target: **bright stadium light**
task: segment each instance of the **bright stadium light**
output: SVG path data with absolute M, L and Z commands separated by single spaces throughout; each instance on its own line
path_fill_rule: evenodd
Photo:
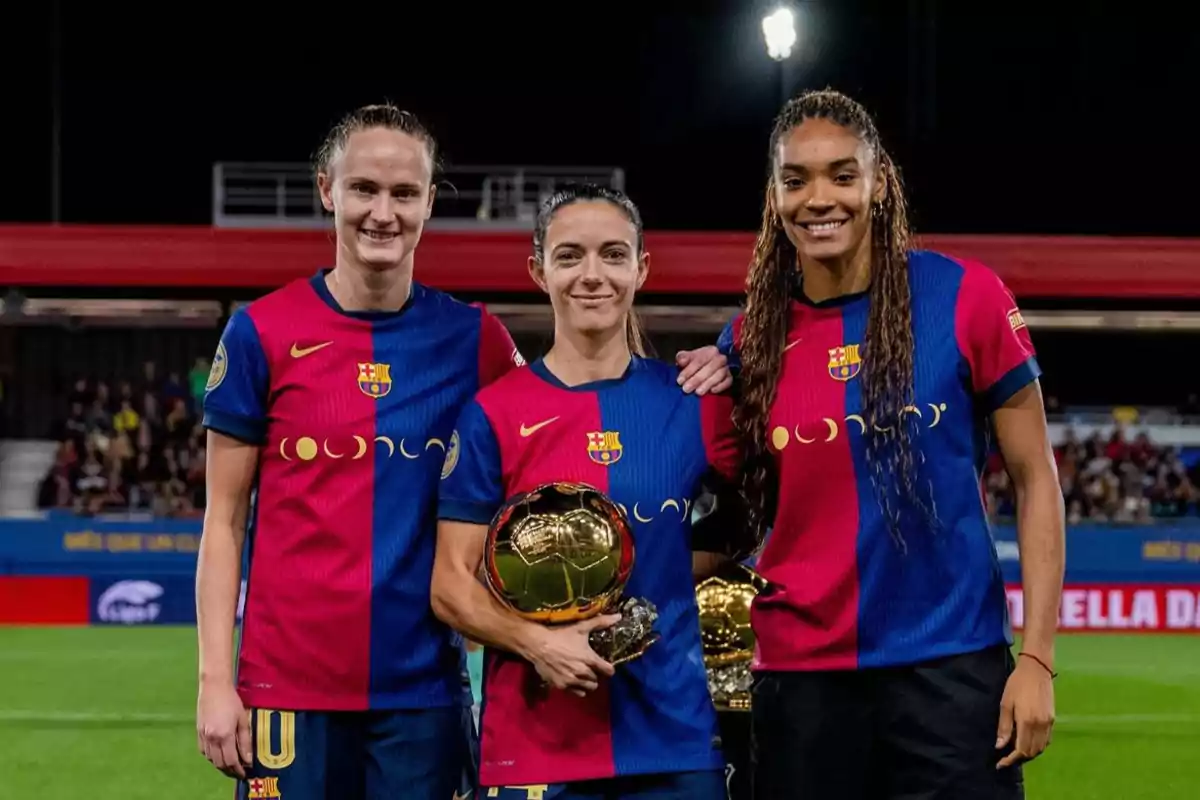
M 795 16 L 792 10 L 786 6 L 782 6 L 763 18 L 762 27 L 768 53 L 772 59 L 782 62 L 790 56 L 797 40 L 797 36 L 795 24 Z

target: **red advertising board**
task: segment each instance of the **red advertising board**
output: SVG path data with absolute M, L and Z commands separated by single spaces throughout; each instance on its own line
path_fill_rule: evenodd
M 85 577 L 53 577 L 12 576 L 0 578 L 0 624 L 19 625 L 86 625 L 89 621 L 89 580 Z
M 200 227 L 0 225 L 0 286 L 99 286 L 276 287 L 296 277 L 309 275 L 334 257 L 331 232 L 315 230 L 253 230 Z M 996 271 L 1019 297 L 1200 298 L 1200 239 L 943 235 L 928 235 L 919 242 L 922 247 L 982 262 Z M 532 286 L 525 267 L 532 248 L 529 231 L 481 232 L 431 230 L 425 232 L 416 260 L 417 279 L 447 291 L 531 292 Z M 649 231 L 645 237 L 652 265 L 645 292 L 726 295 L 741 294 L 755 236 L 747 232 L 676 233 Z
M 1077 584 L 1064 587 L 1059 619 L 1059 632 L 1170 633 L 1200 633 L 1200 585 L 1144 584 Z M 1020 585 L 1011 584 L 1006 591 L 1013 628 L 1020 631 L 1024 622 L 1024 601 Z

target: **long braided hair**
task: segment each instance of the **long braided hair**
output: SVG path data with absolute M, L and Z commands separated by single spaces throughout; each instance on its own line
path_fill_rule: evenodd
M 760 543 L 765 535 L 774 482 L 772 457 L 767 449 L 769 415 L 775 396 L 788 329 L 790 301 L 799 268 L 797 251 L 787 237 L 773 202 L 775 162 L 779 142 L 806 119 L 824 119 L 853 132 L 874 153 L 885 188 L 884 198 L 871 208 L 871 276 L 868 325 L 863 349 L 862 388 L 863 414 L 867 430 L 867 460 L 873 467 L 872 484 L 894 539 L 904 548 L 900 527 L 901 513 L 908 508 L 928 509 L 917 491 L 911 415 L 903 412 L 912 406 L 914 351 L 910 289 L 907 265 L 911 237 L 904 193 L 896 166 L 883 146 L 872 118 L 860 104 L 837 91 L 827 90 L 806 93 L 787 102 L 777 117 L 770 141 L 772 175 L 767 184 L 762 221 L 747 279 L 747 295 L 738 349 L 742 360 L 741 390 L 732 418 L 747 448 L 743 485 L 751 527 Z

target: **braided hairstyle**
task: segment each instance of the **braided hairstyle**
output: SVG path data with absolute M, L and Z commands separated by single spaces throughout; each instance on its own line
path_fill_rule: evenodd
M 907 265 L 910 237 L 906 201 L 896 166 L 884 148 L 872 118 L 860 104 L 837 91 L 827 90 L 805 93 L 787 102 L 777 117 L 770 140 L 771 175 L 766 188 L 763 217 L 747 279 L 747 295 L 738 348 L 742 361 L 741 390 L 734 412 L 734 423 L 747 447 L 743 486 L 752 530 L 760 543 L 769 524 L 770 491 L 774 488 L 773 463 L 767 448 L 769 415 L 775 396 L 788 329 L 790 300 L 799 267 L 797 251 L 788 238 L 774 205 L 775 163 L 779 143 L 806 119 L 823 119 L 853 132 L 873 153 L 886 193 L 871 209 L 871 281 L 869 293 L 869 317 L 862 357 L 862 394 L 868 464 L 873 465 L 872 484 L 894 540 L 904 548 L 900 527 L 901 513 L 910 508 L 926 509 L 926 503 L 917 493 L 911 414 L 902 413 L 912 406 L 914 350 L 910 289 Z

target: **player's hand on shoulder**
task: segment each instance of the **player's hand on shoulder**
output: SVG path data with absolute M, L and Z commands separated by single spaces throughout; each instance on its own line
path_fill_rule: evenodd
M 592 631 L 608 627 L 620 620 L 620 615 L 602 615 L 585 621 L 559 627 L 546 627 L 528 656 L 541 678 L 553 688 L 566 691 L 582 696 L 598 688 L 600 677 L 611 677 L 614 671 L 613 666 L 596 653 L 589 643 L 589 635 Z
M 676 365 L 682 369 L 677 379 L 684 391 L 702 396 L 709 393 L 719 394 L 731 388 L 733 384 L 733 377 L 728 365 L 728 359 L 717 347 L 711 345 L 694 350 L 678 352 L 676 356 Z
M 202 684 L 199 692 L 197 710 L 197 724 L 198 742 L 201 753 L 219 770 L 230 777 L 244 778 L 246 769 L 253 764 L 249 717 L 232 682 Z

